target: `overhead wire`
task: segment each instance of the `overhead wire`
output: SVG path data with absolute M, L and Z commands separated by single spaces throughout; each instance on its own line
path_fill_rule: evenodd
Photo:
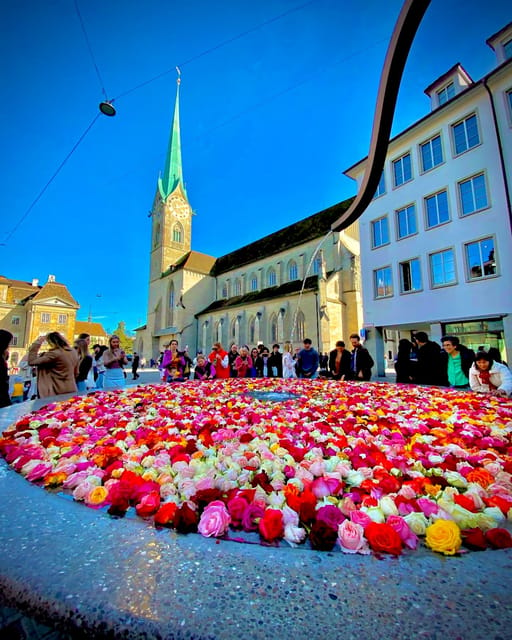
M 103 94 L 106 100 L 108 100 L 108 96 L 104 86 L 104 82 L 98 67 L 87 32 L 78 4 L 78 0 L 74 0 L 75 9 L 78 17 L 91 58 L 98 77 Z

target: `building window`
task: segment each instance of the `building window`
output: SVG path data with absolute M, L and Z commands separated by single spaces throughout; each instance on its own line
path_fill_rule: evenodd
M 425 198 L 425 204 L 427 228 L 429 229 L 450 221 L 447 191 L 444 190 L 433 195 Z
M 377 220 L 371 221 L 372 247 L 375 248 L 385 245 L 389 243 L 389 231 L 388 218 L 389 217 L 385 216 Z
M 258 281 L 256 276 L 252 276 L 250 280 L 250 290 L 252 291 L 256 291 L 258 288 Z
M 417 258 L 399 263 L 400 277 L 400 289 L 401 293 L 415 292 L 422 290 L 421 268 L 419 259 Z
M 398 239 L 401 239 L 413 235 L 417 232 L 415 205 L 413 204 L 396 211 L 396 219 Z
M 507 104 L 508 106 L 510 119 L 512 120 L 512 89 L 511 89 L 506 92 Z
M 385 182 L 385 177 L 384 172 L 382 172 L 377 189 L 374 195 L 374 199 L 386 193 Z
M 270 342 L 274 344 L 278 342 L 278 328 L 277 315 L 273 314 L 270 321 Z
M 437 91 L 438 101 L 439 106 L 443 105 L 449 100 L 455 96 L 455 87 L 453 82 L 451 82 L 441 90 Z
M 397 187 L 412 179 L 412 172 L 411 157 L 410 153 L 408 153 L 393 162 L 394 187 Z
M 288 269 L 288 280 L 290 281 L 294 281 L 298 279 L 298 267 L 296 262 L 292 260 L 289 264 Z
M 234 295 L 237 296 L 241 295 L 241 291 L 242 287 L 241 288 L 241 283 L 240 279 L 235 279 L 234 284 Z
M 20 317 L 18 316 L 13 316 L 11 320 L 11 324 L 14 325 L 19 325 L 20 323 Z
M 305 317 L 303 312 L 299 311 L 296 315 L 294 331 L 295 341 L 300 342 L 304 341 L 305 335 Z
M 42 314 L 41 312 L 41 323 L 50 323 L 51 317 L 50 318 L 50 313 L 43 312 Z
M 484 209 L 488 207 L 488 201 L 486 191 L 485 178 L 483 173 L 458 183 L 461 208 L 462 215 L 466 215 Z
M 379 298 L 388 297 L 393 295 L 392 274 L 391 268 L 390 266 L 374 270 L 374 282 L 375 298 Z
M 181 226 L 177 224 L 173 228 L 173 242 L 180 243 L 180 245 L 183 241 L 183 230 Z
M 480 143 L 477 120 L 476 115 L 474 114 L 459 122 L 452 126 L 452 131 L 455 153 L 459 154 L 478 145 Z
M 428 171 L 442 163 L 443 163 L 443 156 L 441 140 L 441 136 L 438 135 L 420 145 L 421 155 L 422 169 L 424 172 Z
M 490 237 L 484 239 L 466 244 L 465 249 L 466 261 L 468 273 L 468 278 L 471 280 L 484 278 L 496 274 L 496 265 L 494 239 Z
M 435 253 L 429 255 L 432 287 L 437 287 L 444 286 L 456 283 L 455 258 L 454 253 L 452 249 L 448 249 Z
M 321 255 L 317 255 L 314 260 L 312 265 L 313 275 L 317 275 L 321 274 L 322 268 L 322 257 Z
M 157 223 L 155 227 L 154 234 L 153 247 L 157 247 L 160 243 L 161 231 L 160 223 Z
M 512 39 L 509 40 L 503 44 L 503 48 L 506 61 L 507 60 L 511 58 L 512 58 Z
M 12 337 L 12 339 L 10 343 L 11 346 L 17 346 L 18 344 L 18 336 L 17 334 L 13 334 Z M 12 362 L 12 357 L 11 359 L 11 364 Z
M 271 287 L 276 286 L 277 282 L 277 278 L 275 270 L 272 268 L 270 268 L 267 274 L 267 283 L 268 287 Z
M 228 296 L 228 288 L 226 283 L 224 283 L 222 287 L 222 298 L 227 298 Z
M 58 323 L 61 324 L 66 324 L 68 320 L 68 318 L 67 314 L 59 314 L 58 317 Z
M 255 317 L 252 317 L 249 322 L 249 341 L 252 346 L 255 342 L 256 328 L 256 321 Z

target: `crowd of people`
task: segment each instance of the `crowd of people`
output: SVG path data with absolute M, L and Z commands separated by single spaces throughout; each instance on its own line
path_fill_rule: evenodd
M 314 379 L 320 377 L 343 381 L 370 381 L 375 363 L 369 351 L 364 347 L 358 334 L 351 334 L 349 349 L 341 339 L 330 353 L 319 354 L 309 338 L 304 339 L 302 348 L 294 348 L 290 341 L 284 343 L 282 353 L 279 344 L 274 344 L 271 349 L 262 344 L 252 347 L 232 344 L 227 352 L 220 342 L 215 342 L 209 354 L 197 353 L 194 359 L 189 356 L 188 347 L 181 351 L 177 340 L 171 340 L 154 364 L 158 366 L 163 381 L 173 383 L 192 379 L 201 381 L 242 377 L 299 378 Z M 117 335 L 111 335 L 107 345 L 94 344 L 91 351 L 89 334 L 81 334 L 72 347 L 59 332 L 51 332 L 35 340 L 19 364 L 20 375 L 9 381 L 8 356 L 12 333 L 0 329 L 0 407 L 28 399 L 48 397 L 97 389 L 111 389 L 124 387 L 127 376 L 125 368 L 129 361 Z M 477 353 L 461 344 L 457 336 L 442 337 L 442 346 L 430 340 L 425 332 L 419 331 L 409 340 L 404 338 L 399 341 L 395 365 L 396 383 L 445 386 L 501 396 L 512 396 L 512 375 L 507 365 L 503 363 L 498 350 L 480 348 Z M 135 351 L 131 359 L 132 380 L 139 379 L 138 369 L 146 364 Z M 41 353 L 41 346 L 46 343 L 47 349 Z

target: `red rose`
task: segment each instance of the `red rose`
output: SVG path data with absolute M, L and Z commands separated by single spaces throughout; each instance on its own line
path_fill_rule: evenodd
M 204 509 L 209 503 L 218 500 L 222 500 L 222 491 L 216 488 L 210 488 L 208 489 L 202 489 L 197 491 L 190 499 L 192 501 L 197 504 L 200 510 Z
M 492 496 L 489 498 L 482 498 L 487 506 L 491 506 L 498 507 L 506 517 L 508 512 L 512 507 L 512 501 L 501 496 Z
M 461 532 L 462 537 L 464 546 L 465 546 L 474 551 L 485 550 L 488 545 L 485 536 L 483 532 L 480 528 L 476 527 L 477 528 L 466 529 Z
M 316 550 L 325 551 L 331 551 L 334 547 L 336 543 L 338 535 L 337 530 L 333 528 L 323 520 L 316 520 L 313 524 L 310 531 L 309 538 L 312 548 Z
M 156 513 L 160 506 L 160 496 L 158 491 L 153 491 L 148 494 L 144 495 L 136 506 L 136 512 L 139 517 L 147 517 Z
M 176 512 L 174 519 L 174 525 L 178 532 L 183 533 L 196 532 L 199 519 L 198 513 L 185 502 Z
M 154 520 L 155 524 L 160 526 L 171 525 L 173 524 L 173 520 L 178 508 L 176 504 L 172 502 L 162 504 L 154 516 Z
M 270 542 L 274 541 L 279 538 L 283 537 L 284 533 L 283 520 L 283 515 L 281 511 L 277 509 L 266 509 L 258 525 L 260 534 L 265 541 Z
M 457 494 L 453 498 L 454 502 L 458 505 L 471 512 L 475 512 L 477 511 L 474 500 L 470 497 L 465 495 Z
M 229 513 L 231 517 L 231 525 L 235 528 L 240 528 L 242 525 L 242 521 L 244 513 L 249 503 L 243 496 L 236 496 L 227 502 L 227 506 Z
M 274 489 L 270 482 L 270 480 L 266 472 L 262 471 L 261 473 L 255 474 L 253 478 L 251 483 L 253 487 L 260 486 L 268 493 L 271 493 Z
M 390 525 L 383 523 L 372 522 L 367 525 L 364 531 L 366 537 L 372 550 L 376 552 L 388 553 L 394 555 L 400 555 L 402 550 L 402 542 L 399 535 Z
M 501 528 L 494 528 L 485 532 L 485 538 L 492 548 L 499 549 L 508 548 L 512 548 L 512 537 L 508 530 Z
M 316 508 L 317 500 L 316 496 L 309 490 L 305 490 L 300 496 L 300 511 L 299 509 L 300 520 L 305 523 L 311 522 L 315 517 L 315 512 Z

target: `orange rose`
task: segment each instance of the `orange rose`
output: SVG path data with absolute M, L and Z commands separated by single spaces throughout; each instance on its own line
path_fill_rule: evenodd
M 496 480 L 493 475 L 485 469 L 479 468 L 469 472 L 466 478 L 468 482 L 476 483 L 480 484 L 484 488 L 486 488 Z

